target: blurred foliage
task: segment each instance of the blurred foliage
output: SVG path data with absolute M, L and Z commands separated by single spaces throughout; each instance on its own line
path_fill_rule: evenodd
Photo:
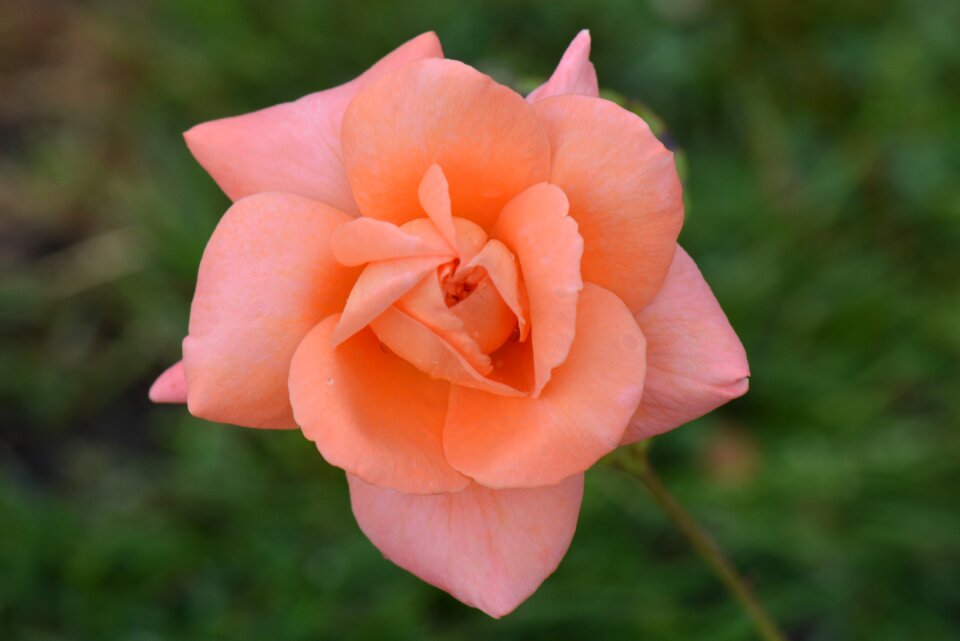
M 580 528 L 566 561 L 530 601 L 500 623 L 486 618 L 384 561 L 353 524 L 344 481 L 297 432 L 271 433 L 205 424 L 178 408 L 149 406 L 145 394 L 152 377 L 177 357 L 203 243 L 229 202 L 190 157 L 178 134 L 196 122 L 252 110 L 347 80 L 410 36 L 434 28 L 448 52 L 512 84 L 546 76 L 578 28 L 591 28 L 600 83 L 657 113 L 686 160 L 687 223 L 680 239 L 699 263 L 747 347 L 753 373 L 751 393 L 714 414 L 655 440 L 652 457 L 676 495 L 712 530 L 795 641 L 953 639 L 960 637 L 960 384 L 960 257 L 960 3 L 945 1 L 623 0 L 425 2 L 117 0 L 4 0 L 0 16 L 0 639 L 32 641 L 189 639 L 749 639 L 744 618 L 635 482 L 602 465 L 590 473 Z

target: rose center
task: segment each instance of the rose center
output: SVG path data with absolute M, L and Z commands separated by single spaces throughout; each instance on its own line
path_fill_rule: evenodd
M 385 347 L 435 377 L 446 367 L 467 367 L 484 377 L 492 371 L 491 355 L 513 337 L 519 337 L 517 313 L 506 302 L 496 283 L 501 283 L 514 301 L 517 297 L 517 274 L 514 257 L 502 242 L 489 239 L 484 229 L 469 220 L 453 217 L 444 234 L 434 221 L 424 218 L 411 220 L 399 227 L 408 237 L 391 240 L 402 248 L 411 236 L 419 237 L 421 249 L 453 249 L 450 253 L 443 252 L 445 262 L 427 274 L 392 303 L 391 307 L 370 322 L 370 326 Z M 364 283 L 363 292 L 376 292 L 378 287 L 386 292 L 404 280 L 388 270 L 382 270 L 383 282 Z M 423 258 L 431 259 L 429 251 L 423 254 Z M 377 269 L 376 264 L 366 270 Z
M 438 274 L 447 307 L 453 307 L 467 298 L 473 293 L 486 276 L 484 268 L 475 267 L 463 273 L 455 273 L 459 263 L 458 259 L 438 268 Z

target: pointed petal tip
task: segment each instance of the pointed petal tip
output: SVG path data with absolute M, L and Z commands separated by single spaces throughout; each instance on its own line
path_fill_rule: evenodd
M 441 46 L 441 42 L 437 33 L 433 30 L 428 30 L 410 39 L 410 42 L 420 42 L 434 44 L 439 48 Z
M 330 348 L 335 349 L 348 339 L 354 335 L 358 330 L 352 332 L 342 323 L 342 315 L 338 320 L 329 339 Z
M 182 133 L 182 136 L 187 147 L 195 157 L 198 151 L 202 145 L 203 129 L 207 127 L 211 122 L 216 122 L 216 119 L 193 125 Z
M 583 29 L 577 33 L 564 52 L 555 70 L 547 81 L 528 95 L 527 100 L 532 103 L 555 96 L 567 94 L 576 94 L 596 97 L 600 94 L 595 67 L 590 60 L 591 42 L 591 35 L 589 29 Z
M 148 393 L 149 401 L 160 404 L 182 404 L 187 402 L 187 386 L 182 361 L 178 361 L 162 373 L 151 386 Z
M 416 40 L 421 40 L 419 39 L 427 40 L 431 40 L 436 41 L 437 46 L 441 45 L 441 43 L 438 34 L 433 30 L 429 30 L 425 32 L 413 39 Z
M 729 399 L 733 400 L 745 395 L 749 391 L 750 381 L 749 377 L 750 375 L 748 370 L 744 376 L 731 384 L 728 388 Z

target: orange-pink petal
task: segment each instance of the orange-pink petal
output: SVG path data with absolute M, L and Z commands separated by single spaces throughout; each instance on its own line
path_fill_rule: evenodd
M 423 209 L 452 249 L 458 248 L 457 236 L 452 217 L 452 207 L 447 180 L 440 166 L 433 163 L 425 173 L 418 189 L 418 198 Z
M 475 257 L 467 263 L 461 265 L 458 271 L 467 271 L 475 267 L 482 267 L 486 272 L 490 280 L 506 304 L 516 317 L 520 333 L 519 338 L 524 341 L 529 333 L 529 313 L 526 295 L 522 288 L 522 284 L 519 279 L 519 270 L 516 258 L 513 254 L 503 243 L 496 239 L 491 239 Z
M 644 336 L 628 309 L 613 293 L 587 282 L 581 294 L 576 317 L 576 337 L 566 361 L 554 371 L 553 379 L 539 398 L 507 398 L 457 386 L 452 388 L 443 438 L 447 460 L 458 470 L 484 485 L 492 488 L 531 487 L 554 483 L 565 477 L 585 470 L 619 444 L 627 424 L 640 402 L 643 389 L 645 362 Z
M 572 541 L 583 495 L 583 474 L 567 477 L 556 485 L 525 489 L 491 490 L 475 484 L 456 494 L 411 495 L 378 488 L 348 474 L 352 508 L 361 530 L 388 559 L 425 581 L 495 618 L 508 614 L 531 595 L 558 566 Z
M 331 248 L 336 259 L 344 265 L 356 266 L 375 261 L 418 256 L 447 256 L 452 259 L 455 252 L 443 242 L 426 236 L 409 233 L 390 223 L 365 217 L 360 217 L 338 228 L 333 235 Z
M 331 335 L 336 324 L 336 315 L 319 323 L 298 346 L 290 369 L 289 394 L 297 421 L 306 437 L 314 442 L 327 461 L 372 484 L 405 492 L 426 493 L 458 491 L 470 482 L 446 462 L 442 450 L 441 436 L 449 384 L 429 377 L 382 347 L 373 332 L 366 328 L 335 348 L 331 346 Z
M 344 115 L 341 136 L 344 165 L 360 211 L 366 216 L 401 223 L 422 216 L 418 188 L 429 166 L 440 165 L 448 183 L 453 215 L 489 226 L 507 200 L 529 186 L 548 179 L 550 148 L 546 135 L 531 106 L 518 94 L 464 64 L 448 60 L 424 60 L 409 65 L 374 82 L 355 97 Z
M 390 306 L 418 284 L 423 278 L 450 259 L 444 256 L 421 256 L 379 261 L 366 266 L 351 291 L 332 337 L 335 345 L 339 344 L 366 326 Z
M 669 269 L 683 219 L 681 188 L 672 153 L 663 146 L 639 117 L 609 101 L 583 96 L 565 95 L 538 101 L 534 107 L 549 132 L 553 153 L 550 182 L 561 187 L 569 199 L 571 217 L 577 221 L 585 246 L 582 263 L 583 278 L 614 291 L 635 314 L 654 297 Z
M 498 349 L 513 335 L 517 327 L 517 318 L 512 310 L 505 302 L 489 277 L 484 277 L 469 296 L 449 309 L 452 314 L 462 322 L 463 333 L 472 338 L 482 353 L 488 354 Z
M 258 192 L 281 191 L 301 194 L 321 201 L 354 216 L 358 212 L 340 157 L 340 128 L 344 112 L 356 93 L 381 76 L 414 61 L 443 56 L 437 36 L 431 32 L 417 37 L 390 53 L 357 79 L 340 86 L 306 96 L 296 101 L 282 104 L 244 115 L 211 121 L 192 128 L 185 135 L 186 142 L 194 156 L 233 201 Z
M 455 217 L 453 221 L 457 242 L 456 246 L 458 251 L 461 264 L 471 261 L 483 248 L 488 241 L 488 235 L 484 229 L 475 223 L 464 218 Z
M 555 185 L 540 183 L 529 188 L 507 203 L 495 225 L 493 236 L 504 242 L 516 255 L 522 272 L 528 297 L 533 349 L 535 380 L 533 396 L 537 397 L 550 379 L 552 370 L 564 362 L 574 338 L 578 295 L 583 285 L 580 272 L 580 263 L 585 244 L 578 231 L 576 222 L 568 215 L 568 201 L 563 191 Z
M 465 331 L 463 320 L 455 314 L 445 301 L 445 297 L 438 278 L 431 277 L 422 279 L 413 289 L 396 302 L 395 307 L 449 344 L 480 372 L 484 374 L 488 373 L 490 368 L 490 359 L 481 349 L 477 341 Z
M 155 403 L 183 404 L 187 402 L 187 386 L 182 361 L 178 361 L 163 372 L 152 385 L 148 393 L 149 399 Z
M 647 378 L 642 402 L 624 434 L 623 443 L 629 443 L 661 433 L 688 422 L 747 392 L 749 369 L 744 348 L 695 263 L 685 251 L 678 247 L 673 263 L 662 288 L 654 299 L 636 318 L 647 339 Z
M 585 29 L 580 31 L 565 51 L 556 69 L 547 82 L 536 89 L 528 95 L 527 100 L 532 103 L 557 95 L 575 94 L 595 97 L 599 95 L 597 74 L 594 67 L 589 58 L 591 42 L 589 31 Z
M 422 323 L 396 307 L 391 307 L 371 323 L 370 327 L 381 341 L 394 353 L 431 377 L 493 394 L 519 397 L 522 393 L 506 384 L 484 377 L 485 373 L 493 369 L 487 359 L 487 367 L 481 371 L 452 344 Z
M 238 200 L 224 215 L 208 243 L 202 258 L 190 315 L 189 334 L 183 343 L 184 368 L 189 391 L 187 404 L 191 414 L 208 420 L 252 427 L 277 428 L 296 428 L 287 394 L 289 363 L 298 344 L 317 322 L 341 308 L 360 270 L 342 266 L 330 252 L 330 238 L 334 230 L 352 218 L 319 202 L 293 194 L 264 193 Z

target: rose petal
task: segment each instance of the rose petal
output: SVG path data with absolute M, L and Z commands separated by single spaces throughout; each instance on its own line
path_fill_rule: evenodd
M 512 310 L 505 302 L 490 278 L 484 277 L 469 296 L 449 309 L 452 314 L 462 321 L 463 332 L 474 340 L 481 353 L 488 354 L 495 351 L 513 335 L 517 327 L 517 318 Z
M 557 567 L 568 549 L 575 530 L 583 493 L 583 474 L 577 474 L 551 486 L 525 489 L 491 490 L 475 484 L 456 494 L 411 495 L 378 488 L 348 474 L 352 507 L 361 530 L 388 559 L 425 581 L 449 593 L 461 601 L 497 618 L 509 613 L 530 596 Z
M 420 256 L 447 256 L 452 259 L 455 252 L 443 242 L 432 242 L 431 238 L 406 232 L 390 223 L 369 218 L 361 217 L 339 227 L 333 235 L 331 248 L 338 261 L 345 265 L 357 266 L 374 261 Z
M 458 271 L 467 271 L 475 267 L 481 267 L 485 269 L 490 280 L 506 304 L 516 317 L 520 333 L 520 340 L 525 341 L 529 332 L 529 313 L 526 295 L 519 280 L 519 270 L 516 258 L 503 243 L 495 239 L 491 239 L 475 257 L 468 263 L 461 265 Z
M 449 384 L 430 378 L 382 347 L 373 332 L 364 329 L 336 348 L 331 347 L 331 335 L 336 324 L 336 316 L 331 316 L 316 326 L 298 347 L 290 368 L 289 389 L 295 416 L 306 437 L 315 442 L 320 452 L 327 461 L 373 484 L 406 492 L 426 493 L 458 491 L 470 482 L 447 463 L 442 452 L 441 435 Z
M 425 256 L 380 261 L 371 263 L 364 269 L 350 293 L 336 329 L 331 337 L 336 346 L 366 326 L 411 289 L 430 272 L 450 259 L 444 256 Z
M 422 215 L 417 191 L 427 169 L 435 163 L 441 166 L 448 182 L 453 215 L 488 226 L 508 199 L 532 184 L 546 180 L 549 173 L 549 142 L 532 108 L 516 93 L 462 63 L 448 60 L 422 60 L 380 79 L 355 97 L 344 116 L 341 137 L 344 164 L 360 210 L 366 216 L 401 223 Z
M 282 104 L 244 115 L 211 121 L 197 126 L 185 133 L 186 142 L 194 156 L 233 201 L 258 192 L 281 191 L 301 194 L 321 201 L 354 216 L 358 212 L 340 157 L 340 128 L 344 112 L 356 93 L 384 74 L 417 60 L 443 56 L 436 34 L 424 33 L 394 50 L 361 76 L 343 85 L 306 96 L 296 101 Z
M 456 386 L 452 388 L 443 438 L 446 457 L 453 467 L 487 487 L 528 487 L 555 483 L 566 476 L 583 471 L 617 446 L 629 421 L 641 400 L 644 375 L 644 337 L 626 306 L 610 292 L 588 282 L 581 293 L 576 318 L 576 337 L 566 361 L 554 371 L 553 379 L 539 398 L 507 398 Z
M 360 270 L 343 266 L 335 260 L 329 248 L 332 231 L 352 218 L 319 202 L 292 194 L 264 193 L 238 200 L 224 215 L 205 249 L 199 270 L 196 291 L 191 308 L 189 335 L 184 341 L 184 367 L 189 390 L 188 407 L 191 413 L 203 419 L 252 427 L 295 428 L 287 393 L 288 366 L 298 343 L 318 321 L 341 308 Z
M 550 379 L 552 369 L 564 362 L 574 338 L 578 295 L 583 285 L 580 273 L 580 263 L 585 244 L 577 230 L 577 223 L 567 215 L 568 203 L 563 191 L 554 185 L 542 183 L 529 188 L 506 204 L 495 226 L 493 235 L 504 242 L 515 254 L 519 262 L 528 295 L 534 359 L 535 382 L 533 396 L 537 397 Z
M 656 435 L 688 422 L 747 392 L 749 369 L 744 348 L 695 263 L 685 251 L 678 247 L 673 263 L 662 288 L 654 299 L 636 318 L 647 339 L 647 380 L 641 404 L 624 434 L 623 444 L 630 443 Z
M 580 31 L 565 51 L 556 69 L 547 82 L 536 89 L 528 95 L 527 100 L 532 103 L 554 96 L 566 94 L 577 94 L 595 97 L 599 95 L 597 75 L 594 66 L 589 60 L 591 40 L 589 30 L 584 29 Z
M 447 180 L 439 165 L 433 164 L 426 171 L 418 189 L 418 197 L 422 207 L 451 248 L 458 248 L 457 237 L 452 218 L 452 208 Z
M 149 399 L 155 403 L 183 404 L 187 402 L 187 386 L 182 361 L 178 361 L 162 373 L 152 385 L 148 393 Z
M 477 341 L 465 331 L 463 320 L 446 304 L 445 297 L 438 278 L 424 278 L 409 292 L 402 297 L 395 305 L 398 310 L 415 320 L 450 345 L 481 373 L 486 374 L 490 368 L 490 358 L 480 348 Z
M 370 327 L 387 347 L 404 360 L 410 363 L 429 376 L 471 388 L 483 390 L 492 394 L 511 396 L 521 396 L 521 392 L 505 384 L 487 378 L 459 351 L 450 343 L 421 323 L 396 307 L 391 307 L 371 323 Z M 488 364 L 487 370 L 492 369 Z
M 472 221 L 462 218 L 453 218 L 453 226 L 456 234 L 457 244 L 457 248 L 461 264 L 469 262 L 481 251 L 488 241 L 488 235 L 484 229 Z
M 656 294 L 670 266 L 683 219 L 681 189 L 672 153 L 665 149 L 639 117 L 609 101 L 591 97 L 567 95 L 541 100 L 533 106 L 549 131 L 553 154 L 550 182 L 562 188 L 570 201 L 570 216 L 577 221 L 585 246 L 582 263 L 583 278 L 613 291 L 636 313 Z

